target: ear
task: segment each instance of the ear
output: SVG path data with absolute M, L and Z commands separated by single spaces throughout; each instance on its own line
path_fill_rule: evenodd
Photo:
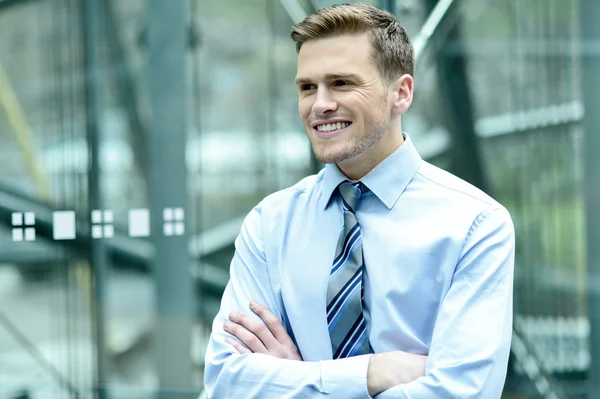
M 398 79 L 393 83 L 390 86 L 392 97 L 392 108 L 391 110 L 394 115 L 403 115 L 408 109 L 412 103 L 413 95 L 413 80 L 412 76 L 408 74 L 404 74 Z

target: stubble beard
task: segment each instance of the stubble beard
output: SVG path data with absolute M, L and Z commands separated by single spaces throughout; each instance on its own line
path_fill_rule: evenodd
M 366 129 L 369 133 L 363 133 L 359 135 L 354 135 L 345 143 L 343 148 L 339 150 L 333 150 L 331 144 L 327 143 L 316 144 L 316 140 L 312 141 L 312 148 L 315 156 L 318 161 L 325 164 L 335 164 L 357 157 L 380 141 L 385 134 L 386 130 L 386 123 L 382 120 L 376 120 Z M 336 147 L 337 145 L 332 145 Z

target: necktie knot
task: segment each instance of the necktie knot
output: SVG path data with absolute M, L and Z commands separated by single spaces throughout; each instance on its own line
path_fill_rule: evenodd
M 360 181 L 353 183 L 348 182 L 350 181 L 343 181 L 338 187 L 341 196 L 344 204 L 344 209 L 355 213 L 356 207 L 361 196 L 363 194 L 370 190 Z

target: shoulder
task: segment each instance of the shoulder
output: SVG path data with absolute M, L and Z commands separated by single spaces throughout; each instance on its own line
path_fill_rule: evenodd
M 286 227 L 294 214 L 300 214 L 314 207 L 315 199 L 319 197 L 320 193 L 320 183 L 322 178 L 321 174 L 308 176 L 292 186 L 275 192 L 267 196 L 255 206 L 244 219 L 242 226 L 242 235 L 246 234 L 253 237 L 263 237 L 263 239 L 268 241 L 270 237 L 278 236 Z
M 415 194 L 420 201 L 426 202 L 430 205 L 429 209 L 434 212 L 433 207 L 438 211 L 438 215 L 448 222 L 460 224 L 465 223 L 469 226 L 468 230 L 471 231 L 476 228 L 487 219 L 492 219 L 512 229 L 512 219 L 508 210 L 495 199 L 480 189 L 460 178 L 446 171 L 427 162 L 423 161 L 411 184 L 415 190 Z
M 262 208 L 269 211 L 282 210 L 288 210 L 291 206 L 300 202 L 306 201 L 314 197 L 320 193 L 320 184 L 322 180 L 322 171 L 318 174 L 312 175 L 304 178 L 292 186 L 275 192 L 267 196 L 261 202 Z
M 252 213 L 265 219 L 271 219 L 275 217 L 287 214 L 293 210 L 299 209 L 303 208 L 320 195 L 320 185 L 322 181 L 323 170 L 320 173 L 308 176 L 291 186 L 268 195 L 253 208 Z
M 415 176 L 418 184 L 427 191 L 435 194 L 451 203 L 455 201 L 462 204 L 468 205 L 481 210 L 485 209 L 492 210 L 498 209 L 503 207 L 500 203 L 480 189 L 460 178 L 448 172 L 425 161 L 423 161 Z

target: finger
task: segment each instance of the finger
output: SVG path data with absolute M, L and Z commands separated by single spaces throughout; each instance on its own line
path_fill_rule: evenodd
M 224 325 L 224 330 L 237 338 L 250 350 L 255 353 L 267 353 L 267 349 L 256 335 L 249 331 L 243 326 L 233 322 L 226 322 Z
M 231 345 L 241 354 L 253 353 L 252 352 L 252 351 L 237 341 L 233 339 L 229 338 L 225 338 L 225 342 Z
M 250 302 L 250 306 L 251 310 L 261 318 L 266 324 L 271 333 L 280 344 L 285 345 L 294 344 L 291 338 L 288 334 L 278 317 L 273 314 L 268 308 L 261 304 L 254 302 Z
M 279 344 L 276 339 L 272 333 L 265 324 L 253 317 L 237 312 L 232 312 L 229 316 L 230 320 L 235 323 L 242 326 L 251 333 L 258 338 L 267 350 L 276 348 Z

